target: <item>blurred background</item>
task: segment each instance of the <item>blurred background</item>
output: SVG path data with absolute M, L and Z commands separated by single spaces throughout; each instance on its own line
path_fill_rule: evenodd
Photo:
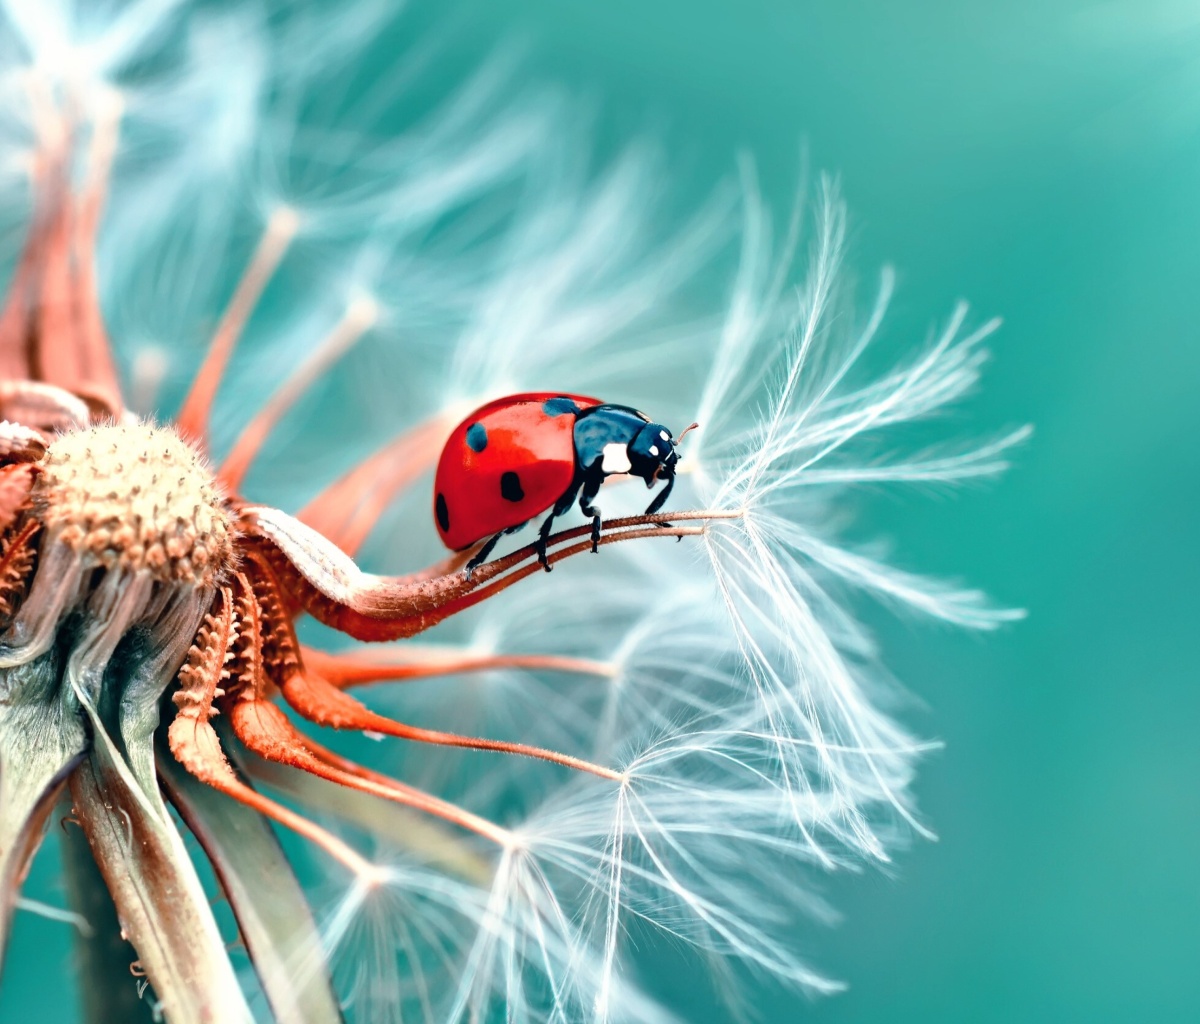
M 743 150 L 756 158 L 765 194 L 785 212 L 803 162 L 839 174 L 852 217 L 852 264 L 867 283 L 885 261 L 901 275 L 890 326 L 918 339 L 962 297 L 980 318 L 1004 317 L 982 392 L 953 426 L 963 432 L 1034 422 L 1038 433 L 1003 481 L 955 495 L 879 501 L 867 525 L 896 539 L 903 565 L 962 578 L 1031 613 L 1027 621 L 993 636 L 968 636 L 877 618 L 889 665 L 916 698 L 903 717 L 918 733 L 946 744 L 924 764 L 917 788 L 922 813 L 941 838 L 900 854 L 892 872 L 834 879 L 826 891 L 844 918 L 836 928 L 809 932 L 811 961 L 850 986 L 847 994 L 815 1002 L 763 988 L 754 1008 L 763 1021 L 863 1022 L 1200 1021 L 1200 689 L 1195 666 L 1200 478 L 1200 6 L 1179 0 L 942 2 L 629 0 L 567 4 L 557 0 L 458 0 L 447 9 L 417 3 L 407 24 L 447 41 L 437 78 L 463 77 L 499 42 L 522 41 L 527 72 L 595 101 L 599 160 L 645 132 L 666 144 L 681 203 L 700 203 Z M 67 927 L 26 914 L 20 915 L 0 1001 L 0 1021 L 76 1020 L 61 992 Z M 670 981 L 689 1020 L 725 1021 L 724 1010 L 688 1004 L 689 978 Z M 36 865 L 29 893 L 49 893 L 56 870 L 51 850 Z

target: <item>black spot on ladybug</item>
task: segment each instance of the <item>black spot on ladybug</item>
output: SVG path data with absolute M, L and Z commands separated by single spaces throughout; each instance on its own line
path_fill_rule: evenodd
M 522 501 L 525 496 L 518 474 L 509 470 L 503 474 L 501 478 L 501 494 L 504 499 L 514 503 Z
M 438 493 L 436 498 L 435 507 L 435 511 L 437 522 L 443 533 L 448 532 L 450 527 L 448 508 L 444 494 Z
M 487 446 L 488 442 L 488 437 L 486 429 L 482 423 L 476 422 L 469 427 L 466 434 L 466 441 L 471 450 L 477 453 L 483 452 Z
M 553 417 L 569 413 L 576 414 L 579 412 L 579 407 L 572 399 L 560 396 L 548 399 L 543 403 L 542 408 L 543 412 L 548 416 Z

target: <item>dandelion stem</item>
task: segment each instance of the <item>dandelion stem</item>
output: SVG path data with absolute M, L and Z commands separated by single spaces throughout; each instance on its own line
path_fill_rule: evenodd
M 207 430 L 212 406 L 229 360 L 240 334 L 298 230 L 300 220 L 294 210 L 284 207 L 275 211 L 270 218 L 250 263 L 242 277 L 213 337 L 208 351 L 176 420 L 177 426 L 181 433 L 199 442 L 207 442 Z
M 351 303 L 337 323 L 305 361 L 272 396 L 243 430 L 218 471 L 218 479 L 229 492 L 237 492 L 245 473 L 268 437 L 283 416 L 314 383 L 373 326 L 378 316 L 377 305 L 372 299 L 363 298 Z
M 675 512 L 617 518 L 604 521 L 600 545 L 631 539 L 650 537 L 678 537 L 704 534 L 704 527 L 672 529 L 671 524 L 678 521 L 730 520 L 744 518 L 743 510 L 687 510 Z M 484 563 L 475 570 L 475 577 L 484 583 L 534 557 L 538 554 L 536 545 L 530 544 L 500 558 Z M 552 534 L 547 540 L 547 550 L 583 537 L 590 538 L 586 546 L 574 545 L 571 549 L 547 556 L 551 565 L 571 555 L 590 549 L 591 525 L 584 525 Z M 519 578 L 524 578 L 535 570 L 528 565 Z M 642 527 L 655 527 L 648 530 Z
M 444 800 L 415 787 L 403 783 L 351 761 L 305 738 L 306 745 L 322 767 L 311 772 L 322 778 L 343 785 L 348 785 L 361 791 L 423 812 L 475 833 L 503 847 L 511 846 L 513 836 L 508 830 L 452 802 Z
M 340 689 L 381 682 L 412 681 L 445 675 L 513 669 L 520 669 L 611 677 L 618 671 L 613 663 L 594 659 L 538 654 L 476 654 L 461 648 L 408 645 L 361 655 L 331 654 L 311 648 L 302 648 L 305 664 L 327 681 Z
M 463 610 L 491 597 L 515 583 L 543 570 L 538 562 L 522 566 L 518 569 L 454 602 L 453 607 L 445 611 L 447 615 Z M 652 524 L 651 528 L 626 529 L 603 534 L 599 541 L 600 547 L 627 540 L 655 537 L 678 537 L 703 535 L 705 527 L 684 527 L 656 526 Z M 569 539 L 568 535 L 580 536 L 587 533 L 589 539 L 549 553 L 547 560 L 551 566 L 571 556 L 591 550 L 590 527 L 581 527 L 576 530 L 566 531 L 559 536 L 562 540 Z M 643 521 L 652 521 L 655 517 L 642 517 Z M 526 554 L 521 560 L 532 557 Z
M 444 441 L 457 419 L 459 411 L 451 410 L 430 418 L 405 432 L 337 480 L 314 498 L 297 516 L 300 521 L 316 530 L 347 554 L 354 556 L 389 504 L 435 462 Z
M 436 745 L 499 752 L 543 760 L 614 781 L 623 779 L 621 773 L 585 760 L 536 746 L 468 736 L 416 727 L 379 715 L 319 677 L 310 673 L 295 673 L 278 682 L 280 692 L 293 708 L 311 722 L 335 728 L 347 728 L 377 732 L 408 740 Z
M 455 805 L 361 767 L 325 750 L 297 732 L 277 706 L 265 700 L 240 700 L 230 708 L 230 721 L 235 734 L 248 749 L 264 759 L 289 766 L 338 784 L 388 800 L 429 812 L 477 833 L 501 845 L 506 845 L 509 836 L 505 830 Z
M 52 381 L 77 392 L 84 392 L 98 399 L 115 413 L 123 407 L 116 371 L 101 312 L 96 274 L 96 240 L 101 216 L 107 196 L 112 166 L 118 145 L 123 108 L 121 97 L 113 90 L 104 95 L 93 123 L 89 149 L 87 179 L 78 201 L 73 248 L 75 275 L 74 290 L 78 363 L 69 383 L 48 377 Z M 50 369 L 62 361 L 62 353 L 56 349 L 54 360 L 44 360 Z
M 37 144 L 31 160 L 30 172 L 34 195 L 34 210 L 25 244 L 9 285 L 7 302 L 0 316 L 0 378 L 12 380 L 32 379 L 35 375 L 36 354 L 28 342 L 43 272 L 50 233 L 62 207 L 68 204 L 64 168 L 68 137 L 62 118 L 49 96 L 47 82 L 35 74 L 27 79 L 30 106 Z
M 236 779 L 231 772 L 226 776 L 213 773 L 201 774 L 195 771 L 192 765 L 185 763 L 185 767 L 207 784 L 260 813 L 285 826 L 316 845 L 358 877 L 363 878 L 373 878 L 379 871 L 344 842 L 303 816 L 279 804 Z

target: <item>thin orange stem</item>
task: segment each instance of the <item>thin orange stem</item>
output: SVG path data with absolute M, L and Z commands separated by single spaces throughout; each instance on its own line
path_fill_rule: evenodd
M 286 701 L 302 716 L 314 723 L 334 728 L 376 732 L 418 742 L 531 757 L 615 781 L 623 779 L 621 773 L 589 761 L 555 751 L 530 745 L 467 736 L 412 726 L 373 712 L 355 699 L 319 677 L 310 673 L 296 672 L 276 682 Z
M 481 602 L 521 580 L 543 570 L 539 563 L 527 564 L 483 587 L 453 602 L 442 609 L 444 618 Z M 628 529 L 602 535 L 599 541 L 600 546 L 628 540 L 656 537 L 678 537 L 703 535 L 704 527 L 652 527 Z M 547 561 L 552 566 L 565 559 L 592 550 L 592 543 L 590 539 L 576 543 L 548 554 Z M 590 527 L 583 527 L 576 531 L 564 531 L 564 534 L 590 534 Z M 672 518 L 683 519 L 681 515 Z M 647 520 L 653 517 L 642 517 Z
M 506 843 L 507 833 L 498 826 L 454 805 L 382 776 L 370 777 L 366 769 L 350 772 L 328 763 L 310 750 L 310 741 L 295 730 L 280 709 L 267 701 L 252 699 L 235 701 L 230 708 L 230 722 L 235 734 L 248 749 L 268 760 L 296 768 L 338 784 L 407 806 L 427 811 L 502 845 Z M 342 760 L 329 752 L 331 758 Z
M 115 94 L 98 101 L 87 158 L 87 178 L 79 196 L 71 194 L 70 151 L 77 134 L 71 115 L 60 112 L 49 98 L 34 90 L 35 123 L 38 127 L 39 149 L 34 159 L 35 211 L 30 233 L 0 329 L 5 365 L 11 368 L 13 347 L 24 350 L 25 372 L 20 376 L 53 385 L 89 400 L 93 411 L 105 416 L 118 416 L 123 409 L 116 369 L 102 320 L 95 277 L 94 251 L 97 232 L 119 134 L 121 107 Z
M 75 382 L 77 366 L 75 355 L 75 301 L 71 246 L 72 238 L 71 219 L 74 204 L 65 191 L 62 200 L 45 229 L 45 247 L 41 254 L 40 278 L 33 299 L 32 317 L 34 322 L 32 336 L 33 365 L 37 378 L 71 390 Z
M 239 782 L 208 782 L 219 790 L 290 829 L 315 844 L 359 877 L 369 878 L 378 873 L 378 869 L 341 840 L 308 819 Z
M 245 473 L 280 420 L 301 396 L 374 325 L 378 317 L 378 306 L 373 300 L 364 298 L 350 304 L 337 324 L 321 342 L 309 357 L 272 396 L 243 430 L 218 471 L 218 479 L 229 492 L 238 492 Z
M 222 754 L 215 730 L 205 721 L 177 716 L 170 726 L 168 737 L 172 752 L 187 771 L 206 784 L 276 821 L 317 845 L 360 878 L 372 878 L 378 870 L 342 841 L 311 821 L 259 793 L 239 780 Z
M 207 442 L 207 429 L 214 400 L 233 350 L 249 318 L 298 230 L 299 216 L 287 207 L 276 210 L 270 217 L 251 261 L 241 279 L 212 339 L 208 352 L 176 419 L 176 425 L 181 432 L 199 442 Z
M 65 165 L 68 136 L 64 122 L 53 102 L 40 75 L 27 78 L 30 105 L 37 143 L 31 162 L 30 173 L 34 197 L 34 209 L 23 251 L 11 279 L 5 308 L 0 315 L 0 378 L 11 380 L 33 379 L 38 373 L 34 340 L 33 323 L 51 229 L 62 206 L 68 202 Z
M 75 383 L 73 389 L 107 406 L 111 415 L 118 415 L 122 408 L 118 378 L 100 308 L 96 269 L 96 246 L 100 220 L 107 197 L 112 167 L 118 146 L 123 108 L 121 97 L 111 90 L 101 100 L 100 109 L 93 122 L 88 158 L 88 177 L 78 202 L 74 238 L 76 322 L 80 380 Z
M 435 796 L 415 787 L 397 781 L 341 756 L 306 738 L 306 742 L 311 752 L 325 764 L 345 774 L 374 784 L 388 791 L 387 799 L 417 809 L 485 837 L 502 846 L 508 843 L 511 835 L 502 827 L 451 802 Z
M 316 530 L 352 557 L 356 553 L 391 502 L 436 462 L 446 438 L 459 418 L 459 410 L 451 410 L 430 418 L 405 432 L 351 470 L 319 494 L 297 515 L 298 519 Z
M 559 672 L 611 677 L 617 669 L 610 663 L 591 659 L 552 655 L 516 654 L 475 654 L 455 648 L 433 648 L 422 645 L 406 645 L 402 648 L 361 654 L 333 654 L 306 647 L 301 649 L 305 664 L 321 677 L 340 689 L 371 683 L 414 680 L 453 674 L 510 669 Z
M 605 520 L 600 544 L 611 543 L 635 529 L 639 529 L 637 536 L 672 536 L 695 535 L 703 533 L 703 527 L 683 534 L 670 532 L 670 525 L 675 522 L 741 519 L 744 514 L 741 510 L 706 510 L 702 509 L 657 513 L 650 515 L 631 516 Z M 484 563 L 475 570 L 475 575 L 486 581 L 536 556 L 537 546 L 529 544 L 506 555 Z M 591 525 L 584 525 L 553 533 L 547 540 L 547 550 L 582 537 L 590 537 Z M 552 564 L 562 558 L 549 555 L 548 559 Z M 642 532 L 639 528 L 653 525 L 654 530 Z M 571 549 L 572 554 L 585 550 L 577 546 Z

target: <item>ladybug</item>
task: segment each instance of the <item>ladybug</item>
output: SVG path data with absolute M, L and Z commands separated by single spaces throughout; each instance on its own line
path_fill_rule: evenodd
M 453 430 L 441 454 L 435 477 L 434 515 L 440 537 L 449 549 L 460 551 L 489 538 L 465 569 L 469 573 L 486 559 L 502 535 L 512 533 L 546 510 L 551 512 L 541 526 L 536 544 L 540 564 L 549 572 L 546 546 L 554 519 L 569 510 L 577 498 L 583 514 L 592 518 L 592 549 L 597 552 L 601 529 L 601 512 L 592 504 L 605 478 L 622 473 L 642 478 L 649 489 L 659 479 L 666 483 L 646 509 L 647 516 L 660 510 L 673 488 L 678 457 L 675 439 L 667 428 L 634 409 L 583 396 L 548 392 L 517 394 L 492 401 L 473 412 Z

